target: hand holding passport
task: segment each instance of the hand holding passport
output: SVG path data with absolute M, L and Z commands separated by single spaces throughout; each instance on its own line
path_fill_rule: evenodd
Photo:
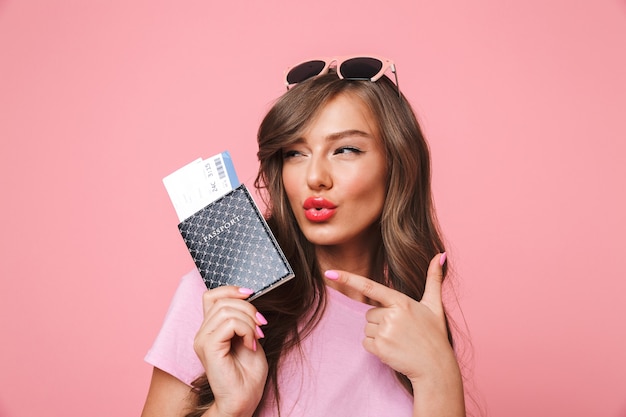
M 233 285 L 251 289 L 255 292 L 248 300 L 253 299 L 294 277 L 293 271 L 246 186 L 239 184 L 232 161 L 227 151 L 210 158 L 206 161 L 198 159 L 164 178 L 163 181 L 180 220 L 178 227 L 185 243 L 208 289 L 212 289 L 224 285 Z

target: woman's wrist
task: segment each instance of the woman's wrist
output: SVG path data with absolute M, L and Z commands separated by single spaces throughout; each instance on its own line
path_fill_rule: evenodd
M 226 413 L 222 413 L 215 404 L 214 402 L 210 407 L 202 416 L 203 417 L 250 417 L 253 415 L 254 411 L 247 413 L 244 412 L 235 414 Z
M 431 373 L 423 374 L 416 378 L 410 379 L 414 394 L 414 415 L 420 416 L 427 415 L 435 415 L 445 417 L 461 417 L 465 415 L 464 393 L 462 376 L 457 362 L 455 358 L 451 360 L 446 360 L 439 364 L 436 370 L 432 370 Z

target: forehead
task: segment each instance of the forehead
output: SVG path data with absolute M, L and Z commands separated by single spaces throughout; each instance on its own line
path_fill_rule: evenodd
M 331 134 L 339 131 L 350 130 L 359 130 L 370 134 L 375 137 L 379 137 L 378 132 L 378 125 L 373 113 L 371 110 L 361 98 L 353 94 L 341 93 L 326 102 L 319 107 L 310 120 L 304 127 L 302 134 L 306 136 L 309 134 Z

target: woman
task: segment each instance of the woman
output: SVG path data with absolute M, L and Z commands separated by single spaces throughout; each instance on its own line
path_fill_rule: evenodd
M 462 381 L 441 299 L 441 288 L 447 261 L 432 205 L 429 151 L 410 105 L 384 71 L 396 69 L 391 61 L 379 58 L 358 57 L 307 62 L 291 69 L 286 77 L 289 91 L 280 98 L 264 118 L 258 134 L 260 168 L 255 185 L 265 191 L 269 222 L 297 277 L 252 302 L 246 302 L 250 289 L 224 286 L 204 293 L 201 310 L 191 320 L 178 320 L 187 336 L 197 330 L 193 346 L 198 359 L 167 360 L 168 350 L 155 344 L 150 361 L 155 368 L 143 416 L 291 416 L 366 415 L 465 416 Z M 199 306 L 199 279 L 194 272 L 196 290 L 181 290 Z M 191 368 L 198 376 L 191 391 L 181 376 Z M 190 301 L 178 301 L 179 307 L 171 306 L 170 315 L 177 315 Z

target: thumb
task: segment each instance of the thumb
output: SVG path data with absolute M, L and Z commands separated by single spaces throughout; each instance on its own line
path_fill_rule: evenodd
M 436 255 L 431 261 L 427 273 L 424 294 L 420 302 L 428 307 L 435 312 L 443 312 L 442 292 L 443 270 L 443 265 L 445 264 L 447 257 L 446 252 Z

